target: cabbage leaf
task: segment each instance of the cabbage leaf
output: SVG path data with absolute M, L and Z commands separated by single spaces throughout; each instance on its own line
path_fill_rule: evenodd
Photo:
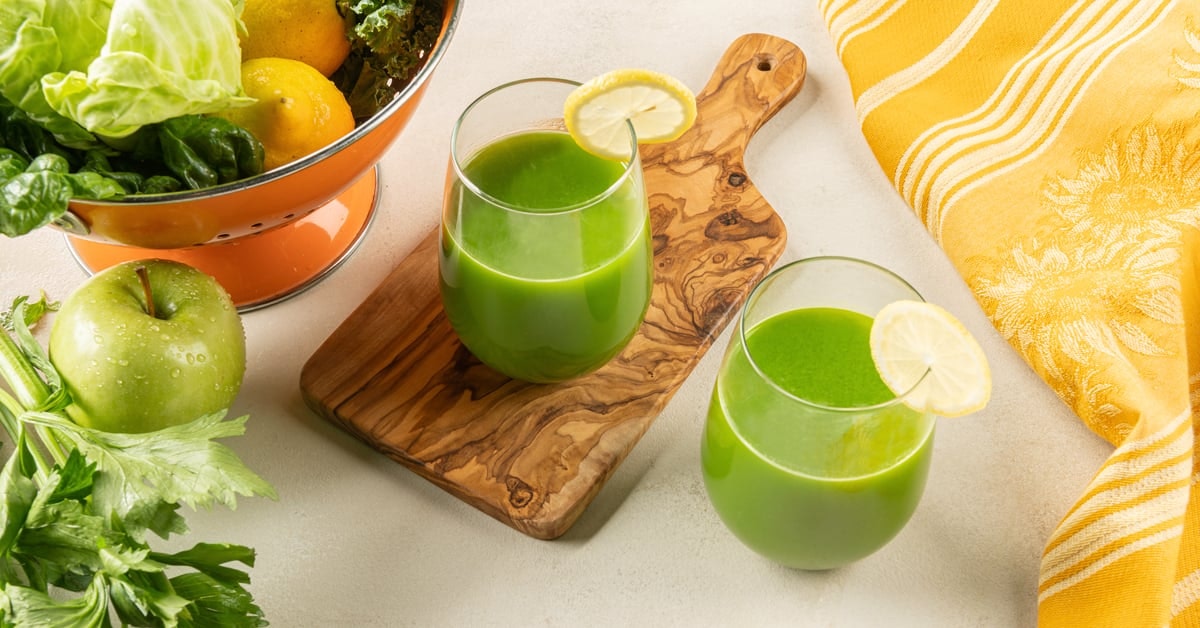
M 61 115 L 47 102 L 41 87 L 41 78 L 49 73 L 72 67 L 85 68 L 104 43 L 112 0 L 4 0 L 0 5 L 0 95 L 24 111 L 31 119 L 51 133 L 60 144 L 73 148 L 88 148 L 97 145 L 97 139 L 78 123 Z M 69 34 L 65 41 L 60 41 L 59 33 Z
M 143 126 L 184 115 L 209 113 L 253 102 L 242 90 L 240 76 L 239 18 L 242 0 L 10 0 L 0 3 L 0 94 L 25 112 L 64 145 L 76 148 L 94 148 L 97 138 L 111 142 L 129 136 Z

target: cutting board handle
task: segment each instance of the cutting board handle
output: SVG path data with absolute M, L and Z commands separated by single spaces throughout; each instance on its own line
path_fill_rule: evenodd
M 756 131 L 802 89 L 807 72 L 805 56 L 799 47 L 787 40 L 771 35 L 754 33 L 740 36 L 724 52 L 707 84 L 697 95 L 697 122 L 689 132 L 707 132 L 711 136 L 696 142 L 683 140 L 679 145 L 692 146 L 713 153 L 742 155 Z

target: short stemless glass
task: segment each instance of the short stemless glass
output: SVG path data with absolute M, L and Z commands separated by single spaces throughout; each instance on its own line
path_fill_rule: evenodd
M 920 295 L 901 278 L 878 266 L 851 258 L 823 257 L 795 261 L 769 274 L 749 295 L 716 380 L 702 440 L 702 472 L 710 500 L 726 526 L 749 548 L 787 567 L 815 570 L 835 568 L 862 559 L 884 546 L 907 524 L 923 493 L 931 458 L 935 416 L 911 409 L 880 380 L 870 355 L 869 330 L 874 316 L 884 305 L 900 299 L 921 300 Z
M 439 264 L 441 296 L 449 321 L 465 346 L 484 363 L 513 378 L 540 383 L 564 381 L 599 369 L 625 347 L 644 320 L 652 288 L 652 253 L 646 193 L 632 126 L 626 126 L 633 157 L 627 163 L 605 159 L 584 152 L 566 131 L 561 117 L 565 100 L 578 83 L 559 79 L 530 79 L 502 85 L 483 95 L 467 108 L 454 127 L 444 206 Z

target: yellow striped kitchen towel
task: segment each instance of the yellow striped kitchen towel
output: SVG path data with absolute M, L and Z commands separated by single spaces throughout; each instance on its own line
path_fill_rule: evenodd
M 887 177 L 951 259 L 998 330 L 1090 428 L 1116 448 L 1047 541 L 1040 568 L 1038 623 L 1047 627 L 1200 626 L 1200 507 L 1196 501 L 1194 432 L 1200 395 L 1200 311 L 1196 266 L 1200 229 L 1200 0 L 819 0 L 818 6 L 849 78 L 863 133 Z

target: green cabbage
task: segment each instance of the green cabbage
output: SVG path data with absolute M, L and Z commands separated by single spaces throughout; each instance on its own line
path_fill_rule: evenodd
M 63 216 L 72 198 L 115 200 L 127 194 L 154 193 L 212 186 L 262 173 L 262 146 L 249 132 L 222 119 L 201 115 L 253 102 L 241 89 L 239 29 L 242 0 L 0 0 L 0 234 L 15 238 Z
M 20 108 L 64 145 L 80 149 L 95 146 L 95 136 L 111 141 L 129 136 L 141 127 L 184 115 L 209 113 L 252 102 L 242 91 L 240 80 L 239 16 L 244 0 L 5 0 L 0 3 L 0 94 Z

